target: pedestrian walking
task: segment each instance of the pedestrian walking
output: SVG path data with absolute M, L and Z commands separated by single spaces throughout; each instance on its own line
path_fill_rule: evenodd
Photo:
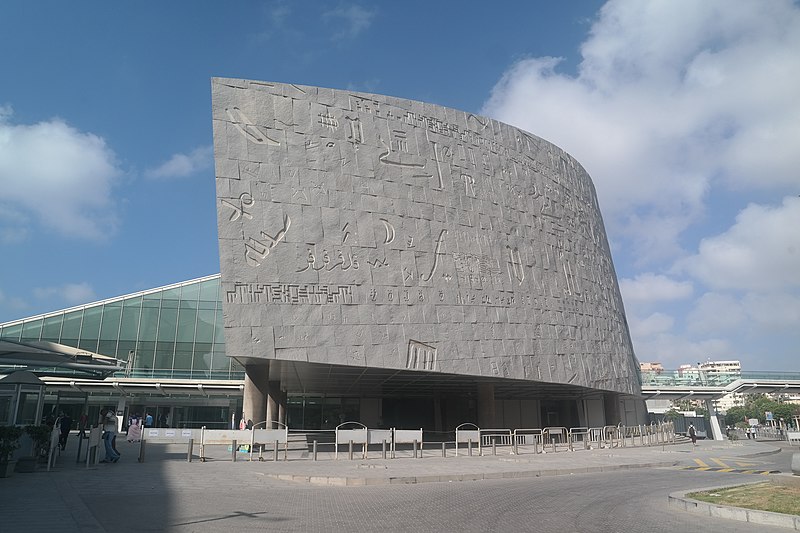
M 63 452 L 65 450 L 67 441 L 71 427 L 72 421 L 68 414 L 62 413 L 62 414 L 59 420 L 59 429 L 60 433 L 59 438 L 59 447 Z
M 117 419 L 114 413 L 111 409 L 105 408 L 101 411 L 101 421 L 104 430 L 102 438 L 103 438 L 106 457 L 100 462 L 107 463 L 115 463 L 119 460 L 120 455 L 114 448 L 113 442 L 116 437 L 117 429 Z
M 697 440 L 697 435 L 696 430 L 693 424 L 690 424 L 688 428 L 688 434 L 692 442 L 692 444 L 696 446 Z

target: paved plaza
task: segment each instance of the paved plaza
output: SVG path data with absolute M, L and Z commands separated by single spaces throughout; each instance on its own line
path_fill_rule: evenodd
M 496 456 L 401 458 L 382 460 L 379 451 L 367 459 L 313 460 L 290 456 L 290 461 L 247 461 L 243 452 L 235 463 L 224 446 L 208 452 L 211 460 L 187 462 L 185 445 L 147 446 L 146 462 L 136 462 L 137 444 L 121 443 L 122 460 L 116 464 L 99 464 L 88 468 L 75 462 L 75 448 L 68 448 L 51 472 L 41 471 L 0 480 L 0 523 L 3 531 L 366 531 L 485 531 L 489 530 L 540 531 L 753 531 L 753 524 L 704 518 L 668 508 L 668 494 L 677 490 L 750 482 L 765 476 L 691 470 L 685 467 L 722 460 L 754 469 L 787 469 L 789 454 L 774 443 L 701 441 L 697 448 L 687 444 L 535 454 L 509 455 L 507 449 Z M 786 531 L 759 525 L 758 531 Z

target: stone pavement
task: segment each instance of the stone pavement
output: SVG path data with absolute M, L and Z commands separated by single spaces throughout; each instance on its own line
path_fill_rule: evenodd
M 745 457 L 774 453 L 779 448 L 764 442 L 737 443 L 702 441 L 694 448 L 691 444 L 568 451 L 555 453 L 510 455 L 505 448 L 496 455 L 454 457 L 452 448 L 447 458 L 441 458 L 441 449 L 426 450 L 424 458 L 401 457 L 394 459 L 380 459 L 380 451 L 371 451 L 371 458 L 348 460 L 346 452 L 334 461 L 326 452 L 317 462 L 290 453 L 290 460 L 272 461 L 272 453 L 265 453 L 266 461 L 247 461 L 248 454 L 239 453 L 237 462 L 231 462 L 231 452 L 220 446 L 208 450 L 209 461 L 198 461 L 196 448 L 193 463 L 186 462 L 187 447 L 183 445 L 147 445 L 145 463 L 137 462 L 138 445 L 124 442 L 118 443 L 123 458 L 118 464 L 100 464 L 88 467 L 75 463 L 75 448 L 68 448 L 51 472 L 42 470 L 31 474 L 16 473 L 10 478 L 0 480 L 0 528 L 4 531 L 51 531 L 56 530 L 103 531 L 96 503 L 108 497 L 119 508 L 119 499 L 113 499 L 116 490 L 122 492 L 133 508 L 153 490 L 165 494 L 209 490 L 235 493 L 245 490 L 274 487 L 288 483 L 293 486 L 328 485 L 384 485 L 548 476 L 686 464 L 699 454 L 711 453 Z

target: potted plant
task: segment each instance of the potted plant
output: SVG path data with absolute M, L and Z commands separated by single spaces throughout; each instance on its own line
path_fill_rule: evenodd
M 23 432 L 22 427 L 10 426 L 0 426 L 0 477 L 8 477 L 13 473 L 16 463 L 12 458 L 13 453 L 19 446 L 19 440 Z
M 16 472 L 23 472 L 27 473 L 35 471 L 37 463 L 41 458 L 46 458 L 49 450 L 50 441 L 50 437 L 52 430 L 49 425 L 29 425 L 24 428 L 25 433 L 31 438 L 32 443 L 31 450 L 31 455 L 18 458 L 16 468 Z

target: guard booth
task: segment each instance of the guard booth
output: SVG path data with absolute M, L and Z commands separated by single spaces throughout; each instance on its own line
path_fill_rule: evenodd
M 34 425 L 41 423 L 44 400 L 45 383 L 30 371 L 17 371 L 5 376 L 0 376 L 0 425 L 13 425 L 17 426 Z

